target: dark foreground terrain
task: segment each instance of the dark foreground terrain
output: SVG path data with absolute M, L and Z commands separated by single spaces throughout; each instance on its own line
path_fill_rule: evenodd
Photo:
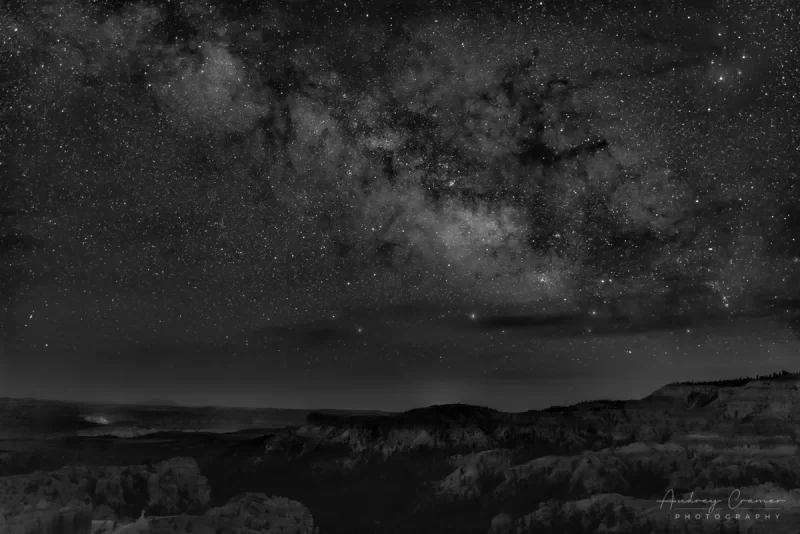
M 601 401 L 514 414 L 466 405 L 434 406 L 396 414 L 307 413 L 303 424 L 278 428 L 253 428 L 254 421 L 275 424 L 298 415 L 267 410 L 227 410 L 228 423 L 241 429 L 224 433 L 182 428 L 218 422 L 227 409 L 105 407 L 30 400 L 4 399 L 0 402 L 5 439 L 0 444 L 0 528 L 4 532 L 143 532 L 441 533 L 610 532 L 798 532 L 800 526 L 800 460 L 797 437 L 800 403 L 800 375 L 786 374 L 755 379 L 692 384 L 670 384 L 639 401 Z M 158 428 L 120 433 L 121 413 L 128 414 L 128 424 L 158 421 Z M 103 433 L 102 428 L 112 428 L 125 438 Z M 43 432 L 46 424 L 53 425 L 53 433 Z

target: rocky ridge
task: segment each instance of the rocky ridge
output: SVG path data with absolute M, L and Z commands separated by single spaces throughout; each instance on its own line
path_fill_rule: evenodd
M 737 489 L 744 493 L 778 495 L 788 503 L 796 502 L 800 485 L 797 434 L 800 417 L 800 376 L 785 374 L 767 379 L 691 384 L 669 384 L 642 400 L 585 402 L 574 406 L 513 414 L 464 405 L 434 406 L 401 414 L 361 417 L 334 417 L 311 414 L 295 435 L 267 440 L 264 452 L 269 455 L 290 449 L 278 443 L 283 439 L 292 439 L 293 456 L 301 456 L 326 448 L 342 450 L 336 467 L 357 472 L 376 460 L 388 462 L 399 456 L 437 451 L 447 455 L 451 472 L 427 485 L 426 502 L 418 503 L 413 510 L 432 509 L 447 502 L 484 503 L 502 510 L 491 523 L 490 532 L 630 532 L 669 532 L 689 526 L 672 523 L 655 502 L 670 487 L 676 495 L 725 493 Z M 800 521 L 789 504 L 780 525 L 722 519 L 710 527 L 723 532 L 791 532 Z
M 309 510 L 300 503 L 279 497 L 271 497 L 258 493 L 245 493 L 218 507 L 209 507 L 211 490 L 207 479 L 201 473 L 196 461 L 190 458 L 175 458 L 153 465 L 123 466 L 68 466 L 53 472 L 38 471 L 30 474 L 0 477 L 0 531 L 4 534 L 39 534 L 68 532 L 81 533 L 124 534 L 167 532 L 217 533 L 223 531 L 236 534 L 285 533 L 312 534 L 315 530 L 313 518 Z M 140 509 L 138 519 L 134 519 L 134 509 Z

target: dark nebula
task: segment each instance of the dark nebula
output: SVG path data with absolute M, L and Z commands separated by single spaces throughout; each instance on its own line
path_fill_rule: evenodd
M 163 2 L 33 0 L 3 3 L 0 20 L 0 395 L 123 401 L 157 397 L 182 403 L 314 408 L 404 409 L 433 403 L 462 402 L 520 411 L 593 397 L 641 397 L 667 381 L 764 374 L 790 366 L 799 352 L 800 222 L 797 4 L 793 1 L 525 2 Z

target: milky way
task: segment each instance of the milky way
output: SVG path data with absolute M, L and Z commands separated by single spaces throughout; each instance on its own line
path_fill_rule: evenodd
M 235 369 L 283 369 L 292 380 L 325 383 L 321 375 L 365 369 L 362 385 L 404 366 L 447 380 L 467 369 L 495 373 L 511 368 L 544 380 L 564 372 L 565 360 L 591 361 L 602 334 L 626 340 L 601 356 L 631 355 L 637 338 L 648 337 L 647 357 L 690 353 L 662 339 L 709 321 L 731 321 L 737 317 L 777 317 L 777 330 L 792 320 L 791 303 L 800 290 L 797 167 L 798 130 L 796 9 L 791 1 L 651 5 L 578 3 L 568 11 L 546 2 L 488 7 L 479 4 L 423 7 L 408 4 L 19 2 L 0 10 L 2 107 L 3 343 L 7 376 L 32 376 L 31 365 L 50 366 L 120 384 L 125 376 L 194 376 L 195 383 L 234 379 L 218 369 L 225 353 Z M 567 356 L 555 358 L 560 350 L 529 339 L 568 339 Z M 747 370 L 773 363 L 753 357 Z

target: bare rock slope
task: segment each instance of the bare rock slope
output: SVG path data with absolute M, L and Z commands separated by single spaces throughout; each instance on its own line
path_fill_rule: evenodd
M 273 534 L 282 533 L 311 534 L 315 532 L 313 518 L 309 510 L 297 502 L 258 493 L 246 493 L 232 499 L 223 506 L 209 508 L 211 490 L 207 480 L 201 473 L 196 462 L 189 458 L 175 458 L 153 465 L 125 466 L 69 466 L 53 472 L 40 471 L 25 475 L 18 475 L 0 478 L 0 534 L 92 533 L 107 534 L 124 534 L 172 532 L 252 534 L 256 533 Z M 131 513 L 138 508 L 139 514 Z

